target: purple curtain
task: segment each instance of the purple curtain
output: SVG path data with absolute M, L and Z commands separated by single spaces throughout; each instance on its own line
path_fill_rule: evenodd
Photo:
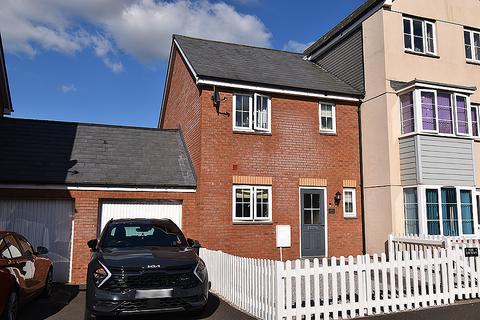
M 456 106 L 457 122 L 458 132 L 464 134 L 468 134 L 469 132 L 468 128 L 468 124 L 467 107 L 466 98 L 461 96 L 457 96 L 456 99 Z
M 447 93 L 437 93 L 438 104 L 438 108 L 439 130 L 440 133 L 451 134 L 453 133 L 452 104 L 451 106 L 451 95 Z
M 436 121 L 435 100 L 435 96 L 433 92 L 422 92 L 421 96 L 422 112 L 422 121 L 423 129 L 426 130 L 436 130 Z
M 414 127 L 414 116 L 413 97 L 413 93 L 407 93 L 409 94 L 402 95 L 400 98 L 401 103 L 402 125 L 402 133 L 405 134 L 413 132 L 415 128 Z

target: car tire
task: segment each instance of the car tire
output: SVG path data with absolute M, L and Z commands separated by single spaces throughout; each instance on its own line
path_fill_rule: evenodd
M 84 320 L 98 320 L 98 318 L 87 308 L 85 309 Z
M 4 314 L 2 318 L 2 320 L 16 320 L 18 316 L 19 306 L 18 299 L 18 295 L 16 290 L 13 290 L 10 294 L 9 298 L 8 299 Z
M 50 297 L 52 293 L 53 281 L 53 272 L 51 268 L 48 273 L 45 281 L 45 285 L 41 295 L 41 297 L 46 298 Z

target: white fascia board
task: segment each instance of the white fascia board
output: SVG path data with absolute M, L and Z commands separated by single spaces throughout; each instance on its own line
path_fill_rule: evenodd
M 114 187 L 80 186 L 58 185 L 51 185 L 29 184 L 0 184 L 0 189 L 27 189 L 50 190 L 62 190 L 85 191 L 114 191 L 137 192 L 158 192 L 181 193 L 195 193 L 197 189 L 193 188 L 184 189 L 180 188 L 147 188 L 125 187 Z
M 187 58 L 187 57 L 180 46 L 176 40 L 177 39 L 174 39 L 174 43 L 175 45 L 179 51 L 182 57 L 187 64 L 189 69 L 192 73 L 195 79 L 195 81 L 198 81 L 198 76 L 193 67 Z
M 440 90 L 462 93 L 469 95 L 473 94 L 476 90 L 471 90 L 459 88 L 454 87 L 445 85 L 440 85 L 425 83 L 419 81 L 399 90 L 396 91 L 397 95 L 401 94 L 407 91 L 417 88 L 433 89 Z
M 209 80 L 198 79 L 196 83 L 199 85 L 209 85 L 227 88 L 241 89 L 250 91 L 261 92 L 276 93 L 280 94 L 297 96 L 312 97 L 323 99 L 337 100 L 341 101 L 358 102 L 362 100 L 358 98 L 354 98 L 346 96 L 332 95 L 328 95 L 316 93 L 305 91 L 289 90 L 272 88 L 259 86 L 241 84 L 228 82 Z

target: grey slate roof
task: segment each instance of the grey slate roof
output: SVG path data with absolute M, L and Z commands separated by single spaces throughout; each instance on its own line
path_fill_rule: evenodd
M 295 89 L 305 90 L 328 94 L 340 94 L 358 97 L 363 94 L 312 62 L 304 60 L 302 54 L 243 45 L 173 35 L 175 39 L 200 79 L 225 80 L 244 83 L 255 84 L 277 87 L 283 89 Z
M 166 188 L 170 187 L 181 188 L 190 188 L 196 186 L 195 174 L 180 131 L 74 123 L 50 121 L 3 118 L 0 122 L 0 137 L 9 137 L 0 139 L 0 183 L 17 183 L 54 184 Z
M 304 50 L 304 54 L 308 56 L 321 47 L 330 41 L 331 39 L 344 30 L 378 4 L 383 2 L 385 0 L 366 0 L 356 9 L 349 15 L 334 27 L 326 33 L 311 45 Z

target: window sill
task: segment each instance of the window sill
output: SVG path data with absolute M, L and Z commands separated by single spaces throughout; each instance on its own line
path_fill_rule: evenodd
M 476 65 L 480 65 L 480 61 L 472 60 L 467 59 L 466 62 L 468 64 Z
M 233 225 L 271 225 L 274 223 L 271 221 L 232 221 Z
M 449 138 L 467 140 L 473 140 L 474 138 L 473 136 L 463 135 L 442 134 L 437 133 L 421 132 L 411 132 L 413 133 L 404 134 L 399 136 L 399 139 L 405 139 L 414 136 L 418 135 L 434 137 L 445 138 Z M 480 142 L 480 137 L 477 138 L 475 138 L 475 140 L 479 139 Z
M 359 218 L 356 216 L 352 216 L 354 215 L 350 216 L 345 216 L 344 214 L 344 219 L 347 220 L 353 220 Z
M 322 135 L 331 136 L 336 136 L 337 134 L 337 132 L 327 131 L 320 131 L 321 136 Z
M 412 50 L 408 50 L 404 49 L 405 53 L 411 54 L 413 55 L 427 57 L 431 58 L 440 59 L 440 56 L 435 54 L 426 53 L 411 51 Z
M 246 131 L 240 130 L 233 130 L 233 133 L 236 134 L 240 134 L 255 135 L 268 136 L 272 136 L 272 134 L 271 132 L 255 131 L 251 130 L 253 131 L 244 130 Z

